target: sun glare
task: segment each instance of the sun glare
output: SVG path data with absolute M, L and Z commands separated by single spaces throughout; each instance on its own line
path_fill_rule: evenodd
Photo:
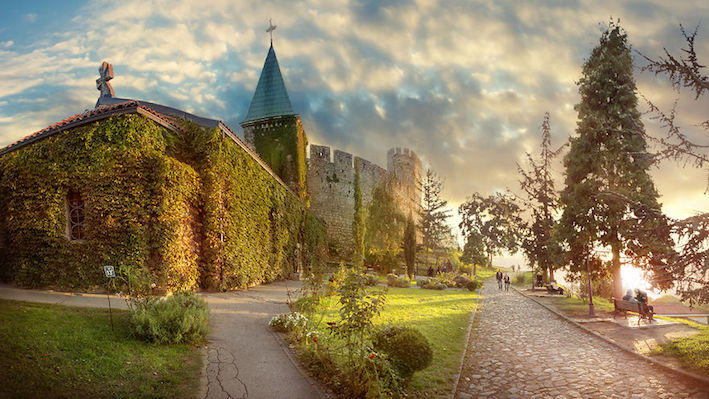
M 635 267 L 631 265 L 623 265 L 621 268 L 621 275 L 623 286 L 623 290 L 631 289 L 634 290 L 638 288 L 642 289 L 646 291 L 650 297 L 656 297 L 660 295 L 660 294 L 650 290 L 650 284 L 645 277 L 643 270 Z

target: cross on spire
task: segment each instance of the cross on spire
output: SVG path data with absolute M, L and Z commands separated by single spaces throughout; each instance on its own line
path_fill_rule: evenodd
M 274 30 L 276 29 L 277 25 L 273 25 L 270 18 L 269 19 L 269 26 L 266 31 L 266 32 L 270 34 L 271 46 L 273 41 L 272 35 Z
M 100 93 L 100 97 L 114 97 L 115 93 L 109 82 L 114 76 L 112 64 L 110 64 L 104 61 L 99 69 L 100 77 L 96 81 L 96 86 Z

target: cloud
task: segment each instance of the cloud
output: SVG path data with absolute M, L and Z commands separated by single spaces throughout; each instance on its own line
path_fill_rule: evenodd
M 462 0 L 331 1 L 311 0 L 295 3 L 285 0 L 257 2 L 217 0 L 205 4 L 196 0 L 129 0 L 118 3 L 103 0 L 78 8 L 74 19 L 60 32 L 47 32 L 40 41 L 21 47 L 13 36 L 0 43 L 0 145 L 5 145 L 57 120 L 92 106 L 98 94 L 93 83 L 98 65 L 104 60 L 113 63 L 116 77 L 112 82 L 118 96 L 145 99 L 224 120 L 236 131 L 246 112 L 270 42 L 266 29 L 270 17 L 278 27 L 274 34 L 274 44 L 295 111 L 301 115 L 311 143 L 330 145 L 385 166 L 387 148 L 406 146 L 416 151 L 425 163 L 447 178 L 444 194 L 453 206 L 474 192 L 486 193 L 518 186 L 516 165 L 527 152 L 537 153 L 540 139 L 539 128 L 544 112 L 550 111 L 553 143 L 559 145 L 575 132 L 577 115 L 573 108 L 579 99 L 576 85 L 583 63 L 597 43 L 603 26 L 611 17 L 620 18 L 634 49 L 649 55 L 660 55 L 663 47 L 679 50 L 683 45 L 677 23 L 692 27 L 709 11 L 709 6 L 690 2 L 668 3 L 658 0 L 641 2 L 536 0 L 527 2 L 503 1 L 470 3 Z M 705 177 L 694 184 L 669 177 L 687 170 L 665 165 L 654 174 L 667 209 L 683 214 L 687 208 L 702 207 Z M 663 107 L 670 107 L 676 95 L 663 79 L 637 72 L 638 90 Z M 683 96 L 680 103 L 683 119 L 693 137 L 701 138 L 701 131 L 690 127 L 706 116 L 707 104 Z M 709 41 L 704 30 L 697 42 L 701 60 L 709 60 Z M 647 120 L 648 131 L 661 135 L 660 127 Z M 560 164 L 555 167 L 560 178 L 563 170 Z M 684 206 L 687 197 L 696 205 Z
M 33 23 L 37 20 L 38 16 L 37 14 L 33 13 L 29 13 L 24 15 L 24 20 L 29 23 Z

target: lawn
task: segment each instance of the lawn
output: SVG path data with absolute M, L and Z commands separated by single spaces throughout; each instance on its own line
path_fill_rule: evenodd
M 70 307 L 0 300 L 0 358 L 2 362 L 0 369 L 0 397 L 31 397 L 54 398 L 68 397 L 115 398 L 180 398 L 195 397 L 198 389 L 202 359 L 198 349 L 188 345 L 152 345 L 129 336 L 128 311 L 113 311 L 115 331 L 111 329 L 108 310 Z
M 449 396 L 453 386 L 454 380 L 464 348 L 468 324 L 478 294 L 467 290 L 448 289 L 440 291 L 415 288 L 390 288 L 383 311 L 374 321 L 377 326 L 393 323 L 415 327 L 428 339 L 433 349 L 433 360 L 431 366 L 415 374 L 407 391 L 408 397 L 443 398 Z M 323 303 L 324 309 L 324 321 L 334 321 L 338 310 L 337 297 L 332 297 Z
M 655 353 L 665 354 L 676 358 L 689 370 L 705 376 L 709 376 L 709 326 L 684 319 L 678 318 L 670 318 L 658 316 L 660 318 L 674 321 L 682 323 L 699 330 L 699 333 L 690 337 L 681 338 L 655 348 Z

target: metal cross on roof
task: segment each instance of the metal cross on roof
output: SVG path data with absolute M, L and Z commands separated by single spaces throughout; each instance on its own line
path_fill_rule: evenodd
M 276 29 L 277 25 L 272 25 L 271 19 L 269 17 L 269 26 L 267 30 L 266 30 L 270 35 L 271 45 L 273 40 L 272 37 L 273 31 Z
M 114 97 L 115 93 L 109 82 L 114 76 L 112 64 L 110 64 L 104 61 L 99 69 L 100 77 L 96 81 L 96 86 L 100 93 L 100 97 Z

